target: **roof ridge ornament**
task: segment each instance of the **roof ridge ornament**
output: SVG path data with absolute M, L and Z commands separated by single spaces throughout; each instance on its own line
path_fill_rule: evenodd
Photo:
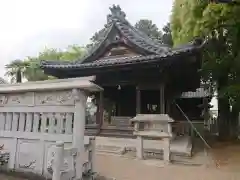
M 109 8 L 111 12 L 112 13 L 107 16 L 107 21 L 110 22 L 115 19 L 119 19 L 123 21 L 126 21 L 125 16 L 126 18 L 126 15 L 124 11 L 122 11 L 121 7 L 118 5 L 113 5 L 113 6 Z

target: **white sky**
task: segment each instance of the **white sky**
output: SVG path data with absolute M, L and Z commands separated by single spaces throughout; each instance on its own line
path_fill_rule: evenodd
M 101 29 L 106 21 L 106 16 L 109 12 L 109 7 L 115 4 L 119 4 L 126 14 L 130 22 L 134 23 L 140 19 L 145 18 L 152 20 L 160 28 L 168 22 L 171 11 L 173 0 L 150 0 L 146 1 L 140 0 L 63 0 L 0 0 L 0 53 L 0 77 L 4 77 L 5 70 L 4 65 L 15 59 L 21 59 L 27 56 L 35 55 L 45 47 L 60 48 L 64 48 L 72 44 L 78 44 L 83 45 L 87 43 L 89 39 L 97 30 Z
M 161 28 L 169 19 L 173 0 L 150 0 L 146 1 L 140 0 L 61 0 L 0 0 L 0 21 L 1 25 L 0 36 L 0 76 L 3 77 L 5 72 L 3 66 L 12 60 L 19 58 L 23 58 L 31 55 L 35 55 L 45 47 L 62 48 L 72 44 L 78 44 L 83 45 L 87 43 L 89 39 L 97 30 L 101 29 L 106 21 L 106 15 L 110 12 L 108 8 L 114 4 L 119 4 L 126 14 L 129 21 L 133 23 L 142 18 L 149 18 Z

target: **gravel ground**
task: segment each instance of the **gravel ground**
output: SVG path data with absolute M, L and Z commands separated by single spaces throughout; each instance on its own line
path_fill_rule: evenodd
M 239 169 L 235 171 L 230 171 L 225 169 L 217 168 L 213 166 L 194 166 L 172 165 L 167 165 L 163 167 L 157 167 L 154 165 L 149 165 L 142 161 L 135 160 L 109 155 L 97 155 L 97 171 L 102 175 L 108 177 L 116 178 L 118 180 L 145 180 L 149 179 L 154 180 L 164 179 L 169 180 L 240 180 L 240 176 Z
M 240 180 L 240 145 L 232 144 L 221 144 L 215 146 L 209 153 L 209 157 L 206 161 L 205 165 L 199 166 L 173 165 L 165 165 L 161 167 L 151 164 L 152 165 L 146 164 L 146 161 L 135 160 L 112 155 L 97 155 L 97 171 L 102 175 L 108 177 L 115 178 L 118 180 L 157 180 L 161 179 L 166 180 Z
M 96 158 L 97 158 L 97 172 L 101 175 L 110 178 L 114 178 L 117 180 L 157 180 L 161 179 L 166 180 L 240 180 L 240 145 L 225 144 L 221 144 L 216 146 L 210 153 L 211 160 L 206 161 L 206 164 L 202 166 L 171 165 L 163 165 L 159 167 L 152 163 L 157 161 L 150 161 L 150 163 L 145 163 L 148 161 L 143 161 L 127 158 L 119 157 L 121 156 L 102 154 L 103 155 L 98 154 Z M 0 175 L 0 180 L 26 180 L 26 179 L 11 177 L 3 175 Z
M 4 175 L 0 175 L 0 180 L 27 180 L 25 179 L 14 177 Z

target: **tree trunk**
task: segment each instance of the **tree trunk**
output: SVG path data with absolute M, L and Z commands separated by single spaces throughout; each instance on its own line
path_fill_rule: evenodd
M 219 136 L 219 140 L 224 141 L 224 140 L 228 140 L 230 137 L 230 108 L 229 99 L 226 97 L 222 97 L 218 92 L 218 122 Z M 221 89 L 226 86 L 227 82 L 225 78 L 220 78 L 217 84 L 218 86 L 218 91 L 219 93 Z
M 222 98 L 218 98 L 218 121 L 219 135 L 219 139 L 222 140 L 226 140 L 230 138 L 230 117 L 229 119 L 230 110 L 229 106 L 228 99 Z
M 21 83 L 22 81 L 22 73 L 20 67 L 17 71 L 16 76 L 16 81 L 17 83 Z
M 238 129 L 239 123 L 238 125 L 239 112 L 237 107 L 233 106 L 232 108 L 231 115 L 230 126 L 230 130 L 231 138 L 234 140 L 238 138 Z

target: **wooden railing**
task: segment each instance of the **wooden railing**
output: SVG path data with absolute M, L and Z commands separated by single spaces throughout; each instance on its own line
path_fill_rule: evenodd
M 172 123 L 172 129 L 173 133 L 177 135 L 178 136 L 187 135 L 191 136 L 195 136 L 195 135 L 194 131 L 189 123 L 190 122 L 184 121 L 174 121 L 176 122 Z M 202 121 L 192 121 L 193 126 L 199 131 L 203 131 L 204 126 L 204 122 Z

